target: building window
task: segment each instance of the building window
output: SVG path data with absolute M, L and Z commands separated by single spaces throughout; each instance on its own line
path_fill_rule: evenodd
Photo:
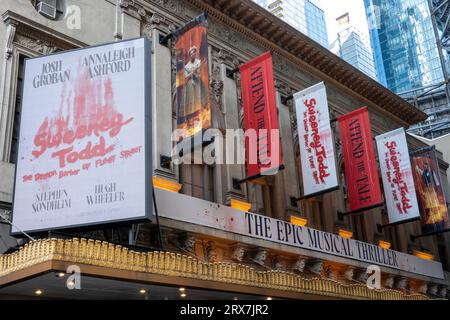
M 440 261 L 442 264 L 445 271 L 450 271 L 449 266 L 450 268 L 447 254 L 447 246 L 445 241 L 445 237 L 442 235 L 438 235 L 437 239 L 438 241 L 438 250 Z
M 357 240 L 363 241 L 367 241 L 367 238 L 365 226 L 365 218 L 364 214 L 360 214 L 362 215 L 356 215 L 351 217 L 352 229 L 354 233 L 354 238 Z
M 17 161 L 18 155 L 19 133 L 21 112 L 23 84 L 24 70 L 24 62 L 26 57 L 20 54 L 19 59 L 17 86 L 15 104 L 15 108 L 13 124 L 12 140 L 10 154 L 10 163 L 16 163 Z
M 269 183 L 262 184 L 252 183 L 248 185 L 248 189 L 249 199 L 252 206 L 251 211 L 258 214 L 264 215 L 270 217 L 274 217 L 274 207 L 273 209 L 274 199 L 273 200 L 274 193 L 273 186 Z
M 49 19 L 55 20 L 59 20 L 63 18 L 65 13 L 65 0 L 32 0 L 32 3 L 35 9 L 43 16 Z
M 209 166 L 205 165 L 193 164 L 184 164 L 180 166 L 180 179 L 183 186 L 182 193 L 193 197 L 205 200 L 215 202 L 214 191 L 214 167 Z

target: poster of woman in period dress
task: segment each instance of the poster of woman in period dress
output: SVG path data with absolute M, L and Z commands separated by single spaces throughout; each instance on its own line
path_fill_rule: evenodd
M 444 192 L 442 181 L 440 176 L 438 162 L 434 146 L 415 151 L 412 156 L 413 171 L 417 194 L 419 203 L 423 233 L 429 233 L 442 231 L 449 228 L 449 221 L 447 204 Z
M 207 30 L 204 19 L 197 19 L 192 23 L 188 24 L 179 34 L 176 38 L 175 51 L 176 57 L 176 99 L 177 121 L 177 128 L 184 130 L 181 138 L 189 138 L 211 127 L 211 105 L 209 91 L 209 75 Z

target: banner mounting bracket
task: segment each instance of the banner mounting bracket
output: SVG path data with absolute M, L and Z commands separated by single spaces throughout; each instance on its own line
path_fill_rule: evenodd
M 420 218 L 414 218 L 412 219 L 407 220 L 403 221 L 400 221 L 395 223 L 385 224 L 386 225 L 377 224 L 377 231 L 381 233 L 383 230 L 383 229 L 400 225 L 406 224 L 411 222 L 420 221 Z
M 344 217 L 351 215 L 353 215 L 365 212 L 366 211 L 382 207 L 385 203 L 384 202 L 373 206 L 362 208 L 357 210 L 344 213 L 340 211 L 337 211 L 338 216 L 340 220 L 343 220 Z
M 290 96 L 285 96 L 281 97 L 281 103 L 284 105 L 286 105 L 289 101 L 293 100 L 294 96 L 292 95 L 288 95 Z
M 415 240 L 426 237 L 431 236 L 440 235 L 445 233 L 450 232 L 450 229 L 447 229 L 439 231 L 428 233 L 427 233 L 419 235 L 410 235 L 410 238 L 412 242 L 415 242 Z
M 233 69 L 229 69 L 227 68 L 226 72 L 226 76 L 231 79 L 234 79 L 234 76 L 235 74 L 240 72 L 240 68 L 238 67 Z

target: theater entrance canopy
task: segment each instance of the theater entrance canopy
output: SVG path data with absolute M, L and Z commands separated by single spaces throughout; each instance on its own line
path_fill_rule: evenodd
M 372 245 L 265 217 L 260 220 L 260 216 L 160 189 L 155 189 L 162 229 L 165 236 L 164 251 L 156 251 L 83 238 L 61 239 L 43 239 L 29 243 L 15 252 L 0 256 L 0 297 L 35 297 L 37 292 L 46 297 L 69 299 L 133 299 L 137 298 L 160 299 L 264 299 L 268 297 L 284 299 L 383 299 L 408 300 L 439 299 L 446 286 L 441 263 L 390 250 L 378 250 Z M 379 288 L 370 288 L 367 284 L 367 269 L 379 267 L 381 284 Z M 68 290 L 66 285 L 79 270 L 81 278 L 81 290 Z M 180 288 L 185 288 L 186 297 L 181 297 Z

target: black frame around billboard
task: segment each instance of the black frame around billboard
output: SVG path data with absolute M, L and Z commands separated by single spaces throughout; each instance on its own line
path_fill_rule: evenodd
M 152 138 L 153 134 L 152 127 L 152 51 L 152 41 L 144 37 L 136 37 L 119 41 L 68 50 L 47 55 L 45 57 L 54 56 L 77 51 L 105 46 L 120 43 L 140 40 L 144 40 L 144 79 L 145 83 L 144 87 L 145 91 L 144 95 L 145 111 L 144 110 L 145 118 L 145 180 L 147 184 L 145 192 L 145 215 L 141 218 L 135 218 L 115 220 L 102 221 L 94 223 L 71 225 L 49 229 L 25 230 L 21 230 L 17 232 L 13 232 L 13 224 L 10 225 L 10 235 L 17 238 L 23 238 L 25 232 L 29 235 L 43 235 L 53 231 L 59 231 L 64 230 L 73 232 L 84 231 L 129 225 L 137 223 L 143 223 L 152 222 L 153 216 L 153 184 L 152 179 L 153 175 L 152 154 Z M 14 209 L 16 188 L 17 176 L 17 163 L 15 167 L 11 217 L 11 222 L 14 223 Z M 44 57 L 45 56 L 43 55 L 25 59 L 24 68 L 24 77 L 28 61 Z M 20 144 L 21 125 L 22 123 L 23 111 L 20 116 L 19 135 L 19 142 Z M 23 101 L 24 90 L 21 95 L 21 101 Z

